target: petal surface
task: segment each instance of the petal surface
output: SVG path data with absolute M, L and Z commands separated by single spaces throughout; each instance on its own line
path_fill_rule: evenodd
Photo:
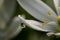
M 60 32 L 60 28 L 57 22 L 52 21 L 45 24 L 41 24 L 43 23 L 37 21 L 24 19 L 24 18 L 19 15 L 18 17 L 19 17 L 24 24 L 31 28 L 35 30 L 48 32 Z
M 22 30 L 23 28 L 21 25 L 22 22 L 21 21 L 19 17 L 15 17 L 13 20 L 13 21 L 10 26 L 6 32 L 6 37 L 8 38 L 12 38 L 19 34 Z
M 38 21 L 30 20 L 25 20 L 27 26 L 34 29 L 39 31 L 43 31 L 48 32 L 48 30 L 44 30 L 42 27 L 42 23 L 36 22 Z
M 20 5 L 31 15 L 37 19 L 43 21 L 55 21 L 57 17 L 54 11 L 48 6 L 43 2 L 40 0 L 17 0 Z
M 53 0 L 56 8 L 56 10 L 59 16 L 60 14 L 60 0 Z
M 42 23 L 32 20 L 27 20 L 22 17 L 19 15 L 19 17 L 25 25 L 26 25 L 31 28 L 35 30 L 47 32 L 49 31 L 47 30 L 42 29 Z
M 47 24 L 44 26 L 42 26 L 42 23 L 32 20 L 26 20 L 26 25 L 29 26 L 29 27 L 39 31 L 51 32 L 59 32 L 60 31 L 60 27 L 54 22 L 51 22 Z
M 59 32 L 57 33 L 49 32 L 51 33 L 47 33 L 47 35 L 51 37 L 52 36 L 56 36 L 54 37 L 60 38 L 60 33 Z
M 57 24 L 59 23 L 53 22 L 48 22 L 50 23 L 46 23 L 48 24 L 46 25 L 42 28 L 51 32 L 56 32 L 60 31 L 59 29 L 60 29 L 59 25 Z

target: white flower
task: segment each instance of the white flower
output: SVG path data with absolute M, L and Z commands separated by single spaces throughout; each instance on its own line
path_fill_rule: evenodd
M 20 18 L 23 22 L 24 23 L 31 28 L 35 29 L 35 30 L 47 32 L 51 34 L 58 33 L 60 32 L 60 2 L 59 4 L 60 0 L 53 0 L 57 13 L 57 14 L 46 4 L 42 1 L 40 0 L 17 0 L 20 5 L 31 15 L 37 19 L 43 21 L 43 23 L 41 22 L 36 21 L 32 20 L 29 20 L 25 19 L 19 15 Z M 51 3 L 51 5 L 52 5 L 52 4 Z

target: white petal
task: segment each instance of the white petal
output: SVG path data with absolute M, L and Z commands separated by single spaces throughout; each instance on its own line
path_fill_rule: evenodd
M 48 34 L 47 32 L 47 36 L 53 36 L 55 34 L 53 32 L 49 32 Z
M 41 23 L 33 20 L 27 20 L 25 21 L 29 23 L 29 24 L 41 27 Z
M 54 20 L 55 21 L 57 17 L 56 16 L 55 12 L 53 10 L 40 0 L 17 0 L 20 5 L 30 14 L 37 19 L 43 21 L 50 21 Z M 51 14 L 50 16 L 48 15 Z
M 39 31 L 43 31 L 48 32 L 48 30 L 46 30 L 42 29 L 42 24 L 36 21 L 30 20 L 25 20 L 27 26 L 31 28 Z
M 7 31 L 6 35 L 7 33 L 6 37 L 7 35 L 7 38 L 13 38 L 14 37 L 22 31 L 23 27 L 22 28 L 21 23 L 22 23 L 19 17 L 15 17 L 13 20 L 13 21 L 9 27 Z
M 60 0 L 53 0 L 56 8 L 56 10 L 59 16 L 60 14 Z
M 57 36 L 55 37 L 60 38 L 60 33 L 58 33 L 60 32 L 56 33 L 51 32 L 46 34 L 49 36 Z
M 50 23 L 46 23 L 48 24 L 46 25 L 42 28 L 51 32 L 56 32 L 60 30 L 57 28 L 60 28 L 58 25 L 58 23 L 54 22 L 48 22 Z
M 60 36 L 60 33 L 55 33 L 55 36 Z
M 48 32 L 48 30 L 45 30 L 41 28 L 42 26 L 42 24 L 36 21 L 32 20 L 26 20 L 22 17 L 19 15 L 19 17 L 22 21 L 23 23 L 27 25 L 27 26 L 31 28 L 39 31 L 43 31 Z
M 31 28 L 39 31 L 52 32 L 59 32 L 60 30 L 60 28 L 57 22 L 52 21 L 48 23 L 43 26 L 41 22 L 39 22 L 32 20 L 27 20 L 22 17 L 19 15 L 18 16 L 22 21 L 24 24 Z

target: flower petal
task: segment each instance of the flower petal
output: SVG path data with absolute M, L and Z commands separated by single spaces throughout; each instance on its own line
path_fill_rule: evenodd
M 21 32 L 23 28 L 21 25 L 22 22 L 19 17 L 15 17 L 13 20 L 13 21 L 7 31 L 6 36 L 10 38 L 12 38 Z
M 59 16 L 60 14 L 60 0 L 53 0 L 56 8 L 56 10 Z
M 57 17 L 56 16 L 55 12 L 48 6 L 43 2 L 40 0 L 17 0 L 20 5 L 31 15 L 37 19 L 43 21 L 53 21 L 54 20 L 55 21 Z
M 56 33 L 52 32 L 50 32 L 46 34 L 48 35 L 46 36 L 52 36 Z
M 57 33 L 49 32 L 51 33 L 47 33 L 47 35 L 51 37 L 51 36 L 55 36 L 56 38 L 60 38 L 60 33 L 59 32 Z
M 58 24 L 59 23 L 53 22 L 48 22 L 50 23 L 46 23 L 48 24 L 46 25 L 42 28 L 51 32 L 55 32 L 60 31 L 59 28 L 60 28 Z
M 42 29 L 42 23 L 32 20 L 26 20 L 22 17 L 19 15 L 18 15 L 20 19 L 21 19 L 24 24 L 31 28 L 39 31 L 43 31 L 48 32 L 48 30 L 46 30 Z
M 48 30 L 46 30 L 42 29 L 42 23 L 36 22 L 38 21 L 30 20 L 25 20 L 27 26 L 29 26 L 29 27 L 39 31 L 43 31 L 48 32 Z
M 23 23 L 29 27 L 36 30 L 40 31 L 51 32 L 59 32 L 60 30 L 60 28 L 57 22 L 52 21 L 45 24 L 43 24 L 40 22 L 39 22 L 32 20 L 27 20 L 22 17 L 19 15 L 17 16 L 21 19 L 22 23 Z
M 55 33 L 55 36 L 59 36 L 60 38 L 60 33 Z
M 27 22 L 33 25 L 37 26 L 41 26 L 41 23 L 33 20 L 26 20 Z

